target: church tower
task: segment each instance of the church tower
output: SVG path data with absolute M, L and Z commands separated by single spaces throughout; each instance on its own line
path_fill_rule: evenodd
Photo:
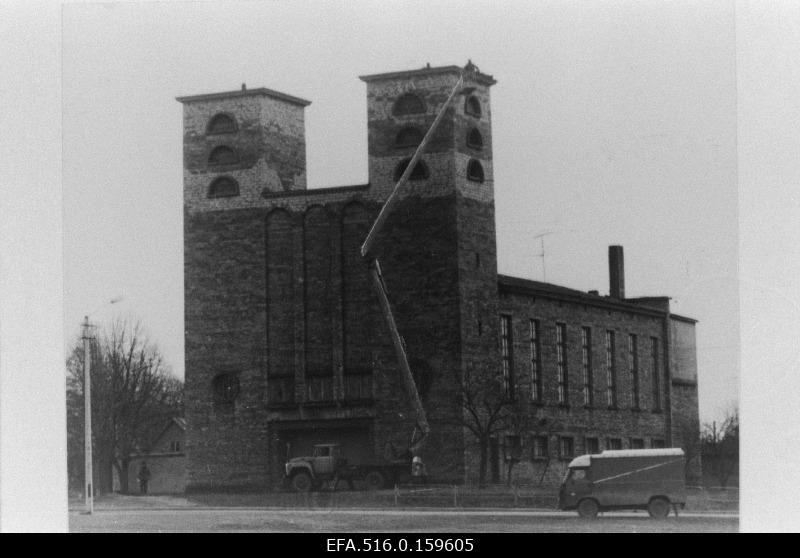
M 427 459 L 437 470 L 461 478 L 465 472 L 465 434 L 454 419 L 461 411 L 452 388 L 466 377 L 497 373 L 500 362 L 498 344 L 499 321 L 492 160 L 490 89 L 496 81 L 470 64 L 463 87 L 451 103 L 411 176 L 376 248 L 400 329 L 432 429 Z M 463 72 L 455 65 L 360 77 L 367 83 L 370 186 L 388 196 Z

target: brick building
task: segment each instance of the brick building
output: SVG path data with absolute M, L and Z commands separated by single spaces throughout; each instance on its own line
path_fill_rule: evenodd
M 182 97 L 184 120 L 184 216 L 187 460 L 188 488 L 274 486 L 280 482 L 287 448 L 297 456 L 319 442 L 340 441 L 351 460 L 367 459 L 407 445 L 415 425 L 390 338 L 359 249 L 381 207 L 460 75 L 460 67 L 446 66 L 360 77 L 367 85 L 369 184 L 306 190 L 304 114 L 308 101 L 264 88 Z M 440 479 L 461 480 L 474 478 L 474 446 L 457 416 L 462 412 L 453 381 L 467 376 L 504 374 L 520 409 L 546 419 L 547 434 L 532 431 L 518 437 L 519 451 L 542 453 L 541 436 L 552 438 L 545 446 L 551 454 L 559 443 L 575 454 L 599 440 L 598 447 L 679 444 L 677 415 L 697 424 L 693 321 L 669 314 L 667 298 L 626 300 L 622 291 L 608 297 L 497 275 L 490 96 L 493 77 L 476 71 L 467 80 L 465 93 L 449 106 L 380 237 L 376 249 L 397 322 L 432 430 L 423 455 L 430 473 Z M 616 409 L 606 405 L 605 331 L 614 331 Z M 594 369 L 590 406 L 582 398 L 582 328 L 591 328 L 589 351 Z M 639 359 L 638 410 L 629 405 L 628 336 Z M 514 437 L 492 441 L 492 470 L 502 477 L 501 457 Z M 532 375 L 530 349 L 535 347 L 538 375 Z M 622 284 L 621 251 L 618 257 L 617 284 Z M 652 384 L 651 366 L 657 367 L 659 384 Z

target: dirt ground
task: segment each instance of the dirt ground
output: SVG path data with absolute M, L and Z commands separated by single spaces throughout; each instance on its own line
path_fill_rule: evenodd
M 651 520 L 645 512 L 619 512 L 602 514 L 596 521 L 580 520 L 574 512 L 561 512 L 555 509 L 555 498 L 551 491 L 510 491 L 504 487 L 494 487 L 481 490 L 440 486 L 406 488 L 396 491 L 326 491 L 303 494 L 283 492 L 236 494 L 221 493 L 180 496 L 127 496 L 121 495 L 99 496 L 95 503 L 93 515 L 86 515 L 83 500 L 70 500 L 70 530 L 74 532 L 316 532 L 344 533 L 363 532 L 737 532 L 739 527 L 738 512 L 738 494 L 734 492 L 691 491 L 686 508 L 664 521 Z
M 698 514 L 673 517 L 659 521 L 650 519 L 646 514 L 607 514 L 592 521 L 581 520 L 576 515 L 559 512 L 480 511 L 358 510 L 273 510 L 238 508 L 219 509 L 184 508 L 186 509 L 116 510 L 97 511 L 91 516 L 76 512 L 70 513 L 70 532 L 246 532 L 399 533 L 445 532 L 452 533 L 615 532 L 738 532 L 738 517 L 734 514 Z

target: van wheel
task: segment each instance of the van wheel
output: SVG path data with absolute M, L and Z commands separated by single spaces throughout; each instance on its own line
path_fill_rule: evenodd
M 599 510 L 599 507 L 596 501 L 592 499 L 584 499 L 579 502 L 577 510 L 580 517 L 586 519 L 592 519 L 596 518 Z
M 378 490 L 384 488 L 385 484 L 385 477 L 380 471 L 374 470 L 366 474 L 365 480 L 368 490 Z
M 297 492 L 308 492 L 312 489 L 313 485 L 311 477 L 306 471 L 301 471 L 296 473 L 292 476 L 291 483 L 292 488 Z
M 665 519 L 669 514 L 670 508 L 670 504 L 668 499 L 661 497 L 651 499 L 648 505 L 648 512 L 650 516 L 655 519 Z

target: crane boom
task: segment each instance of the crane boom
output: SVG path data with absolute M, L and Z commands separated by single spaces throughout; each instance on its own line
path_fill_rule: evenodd
M 421 434 L 417 439 L 413 434 L 410 448 L 412 452 L 418 452 L 430 431 L 425 411 L 422 405 L 418 390 L 409 365 L 404 342 L 398 331 L 391 308 L 379 263 L 377 258 L 372 258 L 370 264 L 373 282 L 392 340 L 397 356 L 404 385 L 411 401 L 415 416 L 416 427 Z M 464 88 L 464 72 L 462 73 L 415 152 L 399 180 L 384 204 L 361 247 L 361 254 L 364 259 L 369 256 L 376 239 L 398 199 L 398 193 L 408 180 L 428 143 L 454 97 L 460 92 L 465 93 L 473 88 Z M 475 68 L 469 63 L 465 71 L 475 71 L 469 68 Z
M 371 273 L 375 289 L 391 336 L 402 374 L 401 374 L 406 390 L 410 397 L 415 416 L 416 425 L 422 436 L 417 440 L 412 442 L 412 450 L 418 449 L 424 439 L 428 434 L 430 430 L 425 412 L 420 399 L 416 384 L 409 366 L 404 344 L 396 325 L 378 260 L 374 259 L 371 263 Z

